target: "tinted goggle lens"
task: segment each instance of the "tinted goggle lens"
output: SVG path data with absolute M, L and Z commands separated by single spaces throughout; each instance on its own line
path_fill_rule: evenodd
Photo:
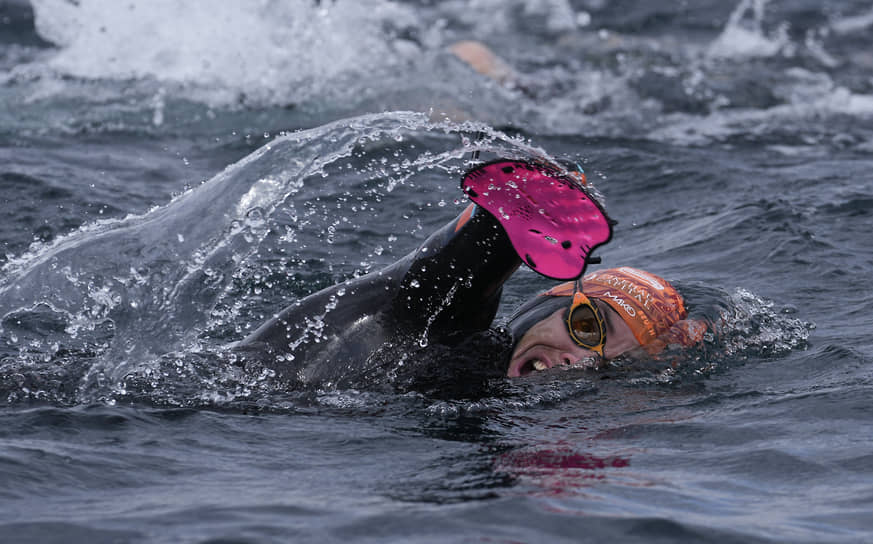
M 603 320 L 598 311 L 591 301 L 580 293 L 576 293 L 566 321 L 571 335 L 577 343 L 586 348 L 591 349 L 601 354 L 605 340 L 605 328 Z
M 571 324 L 574 336 L 583 343 L 590 346 L 598 345 L 601 340 L 601 332 L 595 315 L 591 308 L 587 306 L 579 306 L 573 312 L 571 318 Z

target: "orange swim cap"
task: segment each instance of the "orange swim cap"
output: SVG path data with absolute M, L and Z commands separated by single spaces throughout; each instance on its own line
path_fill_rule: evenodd
M 629 266 L 593 272 L 582 278 L 582 290 L 585 295 L 601 300 L 609 305 L 628 325 L 637 341 L 644 346 L 650 343 L 669 330 L 673 325 L 687 316 L 682 297 L 674 287 L 661 277 Z M 569 282 L 555 287 L 543 294 L 549 296 L 572 296 L 575 288 L 575 282 Z

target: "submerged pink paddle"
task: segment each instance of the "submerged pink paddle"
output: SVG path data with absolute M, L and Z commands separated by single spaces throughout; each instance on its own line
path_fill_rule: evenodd
M 549 278 L 564 280 L 576 279 L 583 274 L 590 254 L 597 247 L 609 241 L 612 234 L 612 222 L 598 203 L 588 195 L 581 185 L 552 165 L 523 161 L 499 160 L 474 167 L 463 176 L 460 186 L 472 201 L 489 212 L 500 222 L 520 258 L 533 270 Z

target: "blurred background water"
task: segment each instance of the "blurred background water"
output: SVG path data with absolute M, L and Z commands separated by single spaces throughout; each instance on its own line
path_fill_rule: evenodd
M 873 9 L 869 0 L 822 2 L 765 0 L 668 2 L 582 0 L 362 1 L 261 0 L 243 3 L 85 0 L 0 0 L 0 442 L 0 541 L 9 542 L 603 542 L 866 542 L 873 538 L 871 318 L 873 143 Z M 637 366 L 620 364 L 601 372 L 555 371 L 517 380 L 497 380 L 478 391 L 424 391 L 396 386 L 388 376 L 354 389 L 286 390 L 268 370 L 242 369 L 229 361 L 225 348 L 300 296 L 392 263 L 466 206 L 457 184 L 472 150 L 501 155 L 541 156 L 580 163 L 619 222 L 612 242 L 599 250 L 604 266 L 637 265 L 681 284 L 693 311 L 713 313 L 725 326 L 699 350 Z M 450 52 L 460 40 L 479 40 L 504 60 L 508 77 L 498 80 L 480 75 Z M 505 289 L 500 317 L 551 282 L 522 269 Z

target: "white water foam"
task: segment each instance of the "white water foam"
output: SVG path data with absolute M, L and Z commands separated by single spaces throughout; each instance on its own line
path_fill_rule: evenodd
M 838 19 L 831 23 L 831 28 L 837 33 L 842 35 L 865 31 L 873 25 L 873 7 L 867 13 Z
M 392 30 L 414 22 L 414 13 L 410 8 L 384 0 L 338 0 L 331 2 L 313 2 L 309 0 L 228 2 L 156 0 L 119 2 L 112 0 L 33 0 L 36 29 L 40 35 L 60 48 L 47 64 L 62 74 L 89 79 L 131 79 L 152 78 L 162 82 L 197 87 L 207 93 L 208 102 L 221 103 L 245 99 L 273 103 L 290 103 L 307 99 L 341 76 L 364 75 L 386 66 L 411 60 L 419 52 L 416 45 L 400 38 Z
M 85 107 L 81 115 L 92 125 L 117 128 L 119 113 L 144 108 L 155 128 L 172 122 L 174 99 L 183 98 L 216 107 L 291 105 L 325 118 L 392 109 L 431 110 L 454 119 L 478 119 L 493 124 L 503 123 L 546 132 L 576 134 L 583 126 L 587 134 L 619 136 L 638 131 L 679 143 L 703 143 L 750 130 L 759 134 L 769 120 L 776 124 L 823 114 L 869 116 L 872 97 L 823 71 L 824 84 L 787 73 L 784 81 L 768 87 L 776 100 L 744 106 L 744 77 L 772 58 L 775 62 L 812 57 L 829 69 L 847 61 L 825 50 L 826 33 L 859 32 L 871 23 L 867 15 L 835 20 L 809 32 L 805 40 L 791 41 L 785 24 L 767 19 L 768 0 L 739 0 L 719 35 L 710 42 L 678 49 L 678 66 L 627 62 L 617 70 L 602 69 L 582 61 L 565 67 L 563 60 L 572 54 L 623 56 L 625 49 L 646 58 L 663 48 L 671 49 L 670 40 L 638 40 L 604 31 L 600 34 L 579 28 L 578 15 L 567 0 L 476 0 L 469 2 L 455 0 L 415 7 L 387 0 L 286 1 L 256 0 L 244 4 L 162 0 L 117 3 L 111 0 L 33 0 L 39 34 L 59 47 L 45 60 L 35 61 L 36 78 L 24 66 L 16 73 L 21 81 L 39 80 L 25 89 L 28 102 L 57 95 L 111 103 L 105 109 Z M 460 37 L 479 36 L 512 66 L 524 67 L 525 59 L 504 36 L 514 36 L 523 28 L 556 44 L 561 37 L 586 47 L 555 54 L 547 47 L 535 49 L 545 67 L 525 71 L 528 93 L 501 86 L 451 60 L 446 47 Z M 672 94 L 646 91 L 640 97 L 633 83 L 639 70 L 651 70 L 682 86 L 694 111 L 679 111 L 664 106 Z M 116 86 L 70 83 L 68 76 L 96 81 L 133 81 L 130 102 L 115 102 Z M 725 67 L 738 70 L 737 84 L 724 82 Z M 751 57 L 759 60 L 753 69 L 738 65 Z M 812 69 L 799 60 L 797 70 Z M 66 115 L 58 123 L 63 129 L 69 121 Z M 679 110 L 686 107 L 677 91 Z
M 650 132 L 647 137 L 656 141 L 668 141 L 689 145 L 702 145 L 738 134 L 748 134 L 751 128 L 760 129 L 769 125 L 776 126 L 805 119 L 817 119 L 834 115 L 844 115 L 862 118 L 873 117 L 873 95 L 855 93 L 844 87 L 836 85 L 826 74 L 815 74 L 798 68 L 786 70 L 785 103 L 764 109 L 717 110 L 703 117 L 681 114 L 670 117 L 665 125 Z
M 50 82 L 55 74 L 88 80 L 156 80 L 155 114 L 156 126 L 163 121 L 161 106 L 167 92 L 172 97 L 179 95 L 211 106 L 246 105 L 296 105 L 310 101 L 331 102 L 356 101 L 394 91 L 439 86 L 445 78 L 447 47 L 457 38 L 454 25 L 463 25 L 467 32 L 488 42 L 495 36 L 505 35 L 518 26 L 532 24 L 542 32 L 554 35 L 577 30 L 579 18 L 567 0 L 455 0 L 433 5 L 415 5 L 388 0 L 252 0 L 245 2 L 212 2 L 208 0 L 132 0 L 121 2 L 110 0 L 32 0 L 38 35 L 58 47 L 48 59 L 19 70 L 22 79 L 41 79 Z
M 763 30 L 763 21 L 767 0 L 742 0 L 732 13 L 721 34 L 712 42 L 707 53 L 709 58 L 733 58 L 772 57 L 785 50 L 790 46 L 790 40 L 787 33 L 787 27 L 782 25 L 769 35 Z

